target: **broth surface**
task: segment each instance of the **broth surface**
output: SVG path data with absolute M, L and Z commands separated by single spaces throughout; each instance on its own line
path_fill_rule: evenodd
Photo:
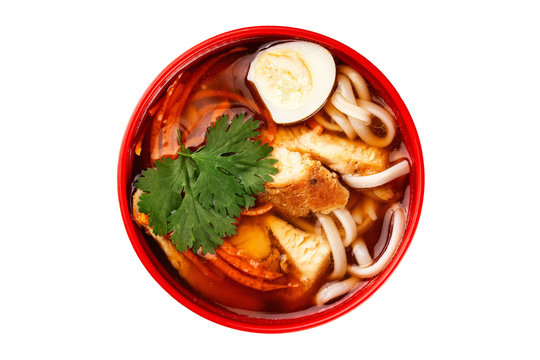
M 273 120 L 252 84 L 246 78 L 250 63 L 259 49 L 267 47 L 276 41 L 254 41 L 214 52 L 186 68 L 183 72 L 173 77 L 148 110 L 137 146 L 141 153 L 134 158 L 133 179 L 137 178 L 143 169 L 151 166 L 154 161 L 164 156 L 174 156 L 177 149 L 176 134 L 178 129 L 186 146 L 193 150 L 204 144 L 204 133 L 215 118 L 227 113 L 229 118 L 242 113 L 261 121 L 261 130 L 263 134 Z M 322 276 L 307 290 L 301 286 L 263 292 L 242 285 L 224 274 L 205 258 L 199 257 L 204 267 L 199 267 L 185 257 L 179 256 L 181 276 L 158 243 L 150 236 L 145 234 L 148 243 L 155 255 L 173 278 L 185 287 L 189 288 L 200 297 L 208 301 L 238 312 L 251 311 L 258 313 L 290 313 L 314 307 L 314 295 L 327 280 L 327 276 L 332 270 L 331 262 Z M 348 206 L 352 208 L 353 202 L 372 201 L 376 204 L 375 209 L 376 218 L 362 237 L 375 261 L 386 248 L 386 240 L 380 241 L 383 218 L 391 203 L 373 200 L 373 194 L 368 191 L 354 189 L 342 183 L 351 193 Z M 408 183 L 408 174 L 391 182 L 394 195 L 392 203 L 403 202 Z M 390 152 L 400 149 L 403 145 L 399 130 L 396 137 L 386 149 Z M 294 266 L 282 281 L 297 281 Z M 374 99 L 384 106 L 384 101 L 374 88 L 369 87 Z M 287 220 L 294 224 L 294 220 L 282 215 L 274 209 L 267 213 Z M 159 108 L 166 101 L 171 101 L 168 110 L 161 117 Z M 302 219 L 309 221 L 312 226 L 317 227 L 315 216 L 311 215 Z M 272 247 L 282 251 L 277 240 L 271 236 Z M 355 260 L 349 248 L 346 253 L 350 263 Z M 345 137 L 342 133 L 325 130 L 329 134 Z M 239 219 L 239 227 L 249 218 L 244 216 Z M 380 127 L 380 120 L 375 119 L 373 127 Z M 335 56 L 336 64 L 343 63 Z M 210 268 L 211 277 L 204 271 Z M 360 281 L 359 287 L 369 280 Z

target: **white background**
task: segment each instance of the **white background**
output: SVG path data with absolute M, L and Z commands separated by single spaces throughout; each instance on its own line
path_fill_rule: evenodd
M 0 359 L 72 358 L 188 358 L 255 359 L 492 358 L 539 358 L 540 312 L 539 277 L 539 110 L 540 89 L 539 14 L 532 2 L 451 2 L 444 6 L 434 2 L 328 1 L 231 1 L 134 2 L 2 2 L 0 9 L 0 155 L 0 223 Z M 183 308 L 152 279 L 134 253 L 121 221 L 116 190 L 116 162 L 123 133 L 138 99 L 156 75 L 179 54 L 206 38 L 238 27 L 273 24 L 306 28 L 332 37 L 360 51 L 388 77 L 406 102 L 419 131 L 425 156 L 426 188 L 422 218 L 410 249 L 393 275 L 369 300 L 350 313 L 326 325 L 296 333 L 276 335 L 250 334 L 218 326 Z

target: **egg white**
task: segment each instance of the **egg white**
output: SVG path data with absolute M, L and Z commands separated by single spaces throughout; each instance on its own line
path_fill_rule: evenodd
M 317 44 L 305 41 L 292 41 L 272 46 L 258 53 L 250 65 L 247 77 L 254 85 L 276 123 L 283 124 L 289 124 L 301 121 L 309 117 L 321 108 L 329 96 L 335 82 L 336 70 L 334 59 L 328 50 Z

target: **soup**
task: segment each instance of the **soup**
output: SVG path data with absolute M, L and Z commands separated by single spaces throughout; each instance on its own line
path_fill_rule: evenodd
M 254 316 L 278 315 L 328 306 L 357 291 L 382 271 L 394 255 L 404 233 L 408 198 L 409 164 L 408 154 L 391 110 L 381 95 L 365 80 L 360 67 L 337 56 L 319 45 L 291 39 L 258 39 L 217 50 L 185 68 L 173 77 L 148 109 L 135 149 L 136 156 L 133 171 L 133 219 L 145 232 L 148 243 L 172 276 L 200 298 L 238 313 L 247 311 Z M 235 174 L 239 166 L 227 156 L 241 155 L 242 151 L 223 150 L 219 158 L 228 164 L 204 167 L 192 159 L 194 155 L 212 151 L 213 147 L 230 147 L 235 129 L 249 125 L 251 119 L 258 122 L 253 137 L 243 137 L 247 147 L 264 155 L 250 162 L 256 167 L 271 158 L 274 172 L 261 165 L 268 173 L 254 175 L 242 167 L 242 175 Z M 176 200 L 155 196 L 153 209 L 149 206 L 151 193 L 142 184 L 167 166 L 184 171 L 191 180 L 214 185 L 191 193 L 189 186 L 175 193 Z M 190 232 L 184 231 L 196 210 L 183 211 L 180 204 L 188 199 L 214 221 L 199 218 L 205 224 Z M 265 179 L 263 188 L 247 194 L 239 193 L 238 188 L 245 174 L 247 178 Z M 153 182 L 156 188 L 172 188 L 178 177 L 167 172 L 168 176 Z M 220 241 L 213 245 L 209 239 L 219 233 L 221 218 L 232 220 Z M 159 222 L 158 214 L 170 200 L 175 203 Z M 244 204 L 237 217 L 231 207 Z M 176 178 L 168 187 L 164 178 Z M 228 197 L 239 201 L 229 205 Z M 223 200 L 230 206 L 219 207 Z

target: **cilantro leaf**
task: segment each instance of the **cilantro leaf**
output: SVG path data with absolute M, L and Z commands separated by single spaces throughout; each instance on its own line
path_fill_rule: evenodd
M 236 221 L 233 217 L 219 215 L 214 209 L 204 209 L 200 203 L 194 197 L 190 188 L 191 182 L 188 180 L 193 178 L 193 168 L 189 167 L 184 173 L 187 177 L 186 182 L 185 195 L 179 208 L 168 217 L 169 229 L 172 241 L 180 252 L 184 251 L 191 247 L 194 251 L 201 247 L 204 253 L 209 252 L 213 253 L 213 250 L 223 242 L 222 237 L 234 235 L 236 227 L 232 224 Z
M 239 115 L 228 122 L 228 116 L 221 116 L 207 131 L 206 144 L 194 152 L 184 147 L 178 134 L 180 148 L 177 159 L 163 158 L 155 162 L 154 167 L 143 171 L 134 186 L 144 191 L 138 204 L 140 211 L 149 215 L 149 225 L 157 236 L 171 233 L 171 239 L 180 252 L 191 248 L 194 252 L 201 248 L 203 252 L 213 252 L 216 247 L 222 244 L 223 237 L 233 235 L 236 230 L 235 223 L 243 208 L 252 207 L 255 202 L 254 194 L 264 190 L 264 183 L 272 180 L 271 175 L 278 171 L 273 165 L 277 160 L 270 158 L 272 147 L 252 139 L 257 136 L 260 123 L 252 118 L 245 120 L 245 115 Z
M 135 184 L 136 187 L 144 191 L 140 198 L 139 204 L 139 211 L 143 213 L 149 214 L 149 223 L 155 235 L 166 235 L 168 231 L 167 218 L 172 211 L 180 206 L 184 189 L 185 172 L 187 168 L 184 163 L 187 159 L 181 158 L 174 160 L 167 157 L 155 162 L 155 168 L 150 168 L 143 171 Z
M 194 250 L 202 248 L 203 253 L 214 253 L 214 249 L 223 243 L 223 237 L 235 235 L 236 229 L 234 223 L 237 221 L 232 217 L 219 215 L 214 209 L 204 209 L 199 202 L 194 199 L 192 194 L 187 193 L 179 209 L 170 215 L 168 219 L 172 233 L 171 239 L 181 253 L 189 248 Z
M 252 138 L 258 135 L 260 133 L 256 130 L 260 125 L 260 123 L 252 118 L 245 121 L 245 114 L 234 116 L 229 125 L 228 120 L 228 115 L 224 115 L 217 119 L 215 123 L 210 125 L 206 138 L 206 143 L 205 147 L 200 148 L 199 151 L 204 151 L 209 154 L 221 154 L 229 152 L 240 152 L 244 150 L 246 143 L 246 139 Z
M 273 166 L 278 160 L 273 158 L 268 158 L 273 148 L 265 144 L 261 145 L 259 141 L 255 142 L 251 141 L 246 144 L 245 150 L 241 153 L 230 156 L 230 166 L 229 171 L 235 173 L 243 185 L 246 193 L 253 194 L 265 191 L 264 183 L 274 181 L 270 175 L 277 173 L 278 169 Z M 252 171 L 253 167 L 256 167 L 257 171 Z
M 195 152 L 191 157 L 196 163 L 201 171 L 198 179 L 195 194 L 203 206 L 208 209 L 213 206 L 219 214 L 227 214 L 235 217 L 240 215 L 242 207 L 246 207 L 246 197 L 264 190 L 264 181 L 273 181 L 270 175 L 278 171 L 273 165 L 277 160 L 267 158 L 273 149 L 266 144 L 261 145 L 260 141 L 256 142 L 248 139 L 259 134 L 256 130 L 260 124 L 252 118 L 244 121 L 244 114 L 233 118 L 229 126 L 227 122 L 228 116 L 221 116 L 208 132 L 206 145 Z M 252 207 L 254 200 L 248 199 L 248 203 Z

